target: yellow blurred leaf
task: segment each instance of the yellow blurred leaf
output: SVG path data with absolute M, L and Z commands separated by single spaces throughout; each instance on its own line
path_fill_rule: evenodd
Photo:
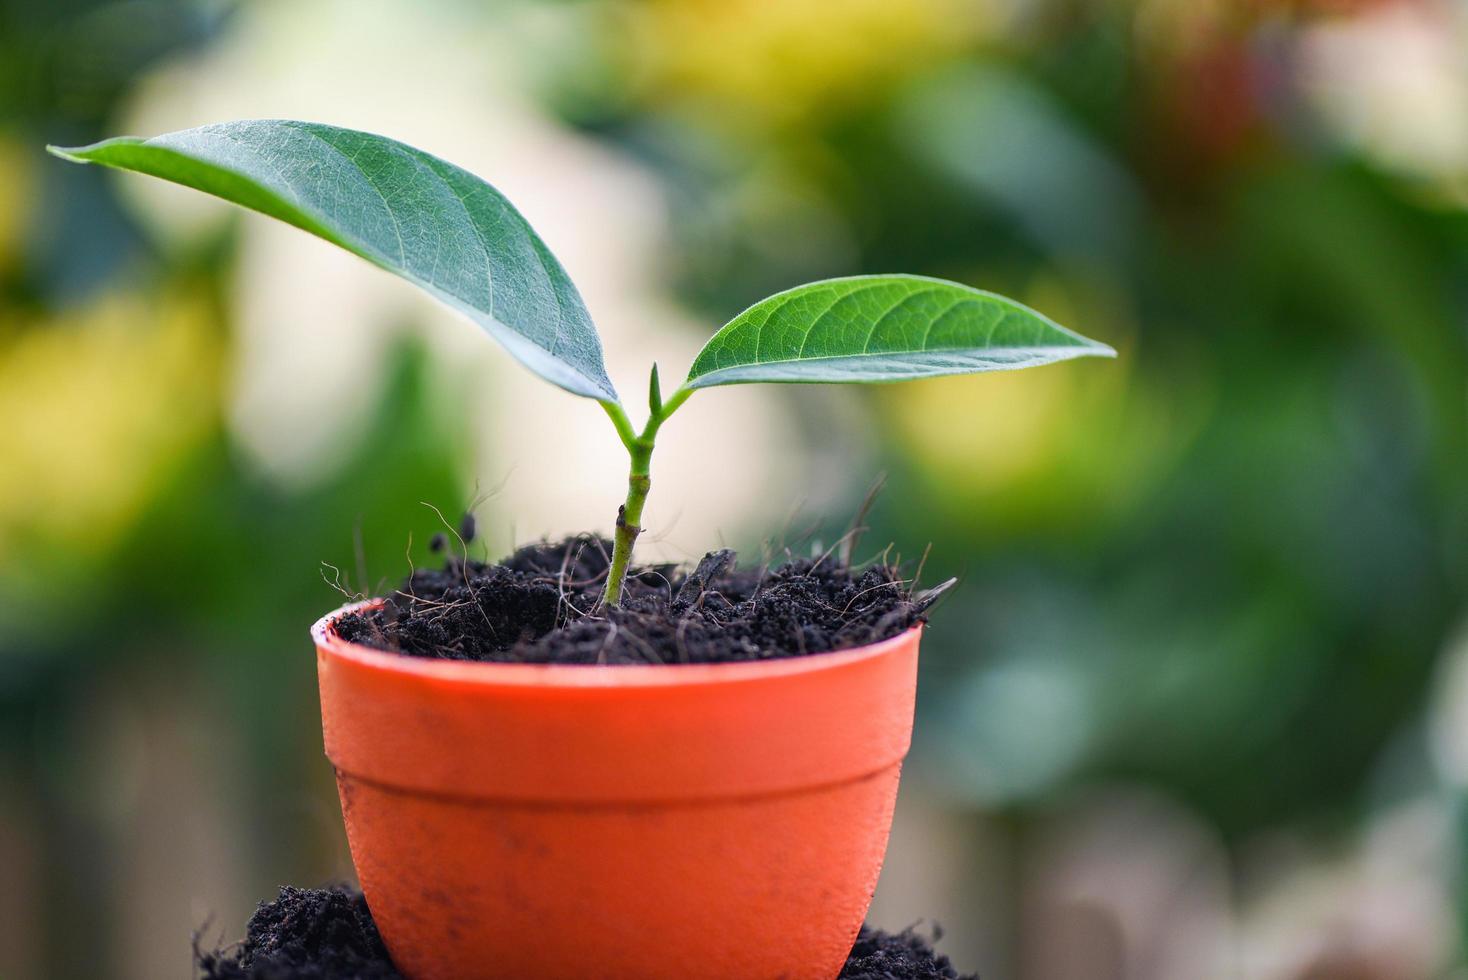
M 0 343 L 0 459 L 0 578 L 8 578 L 48 554 L 64 553 L 79 561 L 104 552 L 131 526 L 173 464 L 218 422 L 221 346 L 209 306 L 200 297 L 183 295 L 146 296 L 113 295 L 51 321 L 27 324 Z
M 649 94 L 655 100 L 716 102 L 746 119 L 763 124 L 796 122 L 825 107 L 886 89 L 893 80 L 927 67 L 937 58 L 962 48 L 987 22 L 986 4 L 963 0 L 844 0 L 783 0 L 777 4 L 756 0 L 663 0 L 635 8 L 635 48 Z

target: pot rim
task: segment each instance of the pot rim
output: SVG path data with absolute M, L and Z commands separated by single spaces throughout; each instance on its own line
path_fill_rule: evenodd
M 348 614 L 383 605 L 385 599 L 375 598 L 344 605 L 322 617 L 311 628 L 311 636 L 319 650 L 374 670 L 401 676 L 488 687 L 575 688 L 640 688 L 737 683 L 816 672 L 882 656 L 925 628 L 923 622 L 885 640 L 850 648 L 765 660 L 699 664 L 682 663 L 615 665 L 506 663 L 417 657 L 374 648 L 344 640 L 335 630 L 336 621 Z

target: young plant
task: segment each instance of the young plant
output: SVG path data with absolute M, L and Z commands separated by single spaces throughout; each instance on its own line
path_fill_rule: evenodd
M 600 402 L 630 456 L 629 489 L 616 519 L 614 549 L 602 601 L 618 604 L 650 487 L 650 464 L 660 426 L 698 389 L 751 382 L 883 382 L 1034 366 L 1082 356 L 1115 356 L 1112 348 L 1074 333 L 1015 301 L 957 283 L 913 275 L 862 276 L 821 281 L 789 289 L 754 304 L 713 335 L 695 359 L 685 380 L 665 399 L 655 364 L 650 377 L 648 419 L 636 430 L 606 374 L 599 337 L 578 292 L 560 263 L 514 207 L 487 182 L 430 154 L 381 136 L 314 123 L 282 120 L 250 120 L 206 126 L 149 139 L 117 138 L 80 148 L 47 148 L 61 158 L 147 174 L 203 191 L 297 226 L 406 279 L 470 318 L 533 372 L 567 391 Z

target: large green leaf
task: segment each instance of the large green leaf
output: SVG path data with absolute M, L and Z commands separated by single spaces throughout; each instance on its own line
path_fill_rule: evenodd
M 847 277 L 808 284 L 768 297 L 737 316 L 712 337 L 694 361 L 686 383 L 691 388 L 754 382 L 879 382 L 1027 367 L 1083 356 L 1115 356 L 1114 349 L 1071 332 L 1037 312 L 1004 297 L 948 281 L 911 275 Z
M 524 219 L 496 189 L 466 171 L 409 146 L 380 136 L 318 124 L 283 120 L 249 120 L 201 127 L 145 140 L 121 137 L 81 148 L 47 148 L 62 158 L 144 173 L 192 187 L 293 224 L 353 252 L 411 282 L 467 315 L 535 373 L 575 394 L 606 401 L 618 399 L 604 368 L 600 342 L 581 298 L 561 265 Z

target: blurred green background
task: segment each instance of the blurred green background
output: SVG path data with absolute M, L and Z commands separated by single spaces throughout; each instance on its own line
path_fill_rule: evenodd
M 962 576 L 925 642 L 917 739 L 872 920 L 891 928 L 936 919 L 959 968 L 1022 978 L 1468 978 L 1468 93 L 1468 5 L 1458 0 L 713 0 L 389 3 L 384 0 L 0 0 L 0 977 L 188 977 L 190 934 L 236 939 L 252 906 L 282 883 L 311 884 L 351 874 L 320 735 L 307 625 L 341 600 L 324 578 L 377 592 L 421 561 L 439 517 L 475 507 L 491 556 L 539 535 L 608 528 L 622 479 L 620 449 L 599 412 L 528 377 L 467 325 L 331 246 L 180 191 L 48 159 L 41 147 L 260 115 L 310 118 L 395 135 L 481 173 L 521 206 L 582 286 L 621 389 L 635 392 L 652 357 L 674 378 L 712 329 L 764 294 L 816 277 L 900 270 L 948 277 L 1013 295 L 1122 352 L 1118 360 L 864 390 L 749 387 L 703 394 L 670 427 L 657 461 L 647 556 L 687 558 L 719 545 L 830 542 L 880 470 L 891 474 L 863 549 L 928 556 L 925 579 Z

